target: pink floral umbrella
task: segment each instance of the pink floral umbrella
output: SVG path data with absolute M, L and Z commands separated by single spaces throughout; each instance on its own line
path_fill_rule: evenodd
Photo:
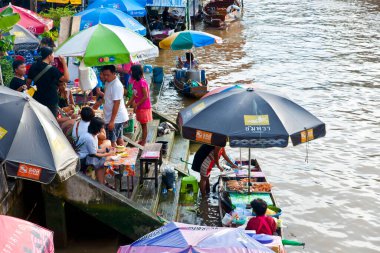
M 54 253 L 53 232 L 46 229 L 30 222 L 21 219 L 15 218 L 10 216 L 0 215 L 0 252 L 9 253 L 27 253 L 31 252 L 36 253 Z

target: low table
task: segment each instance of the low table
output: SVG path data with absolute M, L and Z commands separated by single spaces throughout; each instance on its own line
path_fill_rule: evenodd
M 135 166 L 137 159 L 139 151 L 139 149 L 137 148 L 126 148 L 124 152 L 128 154 L 126 157 L 120 157 L 120 159 L 116 160 L 117 161 L 111 159 L 111 157 L 107 157 L 107 159 L 104 165 L 107 167 L 111 167 L 113 171 L 117 168 L 119 175 L 114 175 L 119 179 L 120 185 L 120 191 L 128 191 L 129 189 L 129 179 L 131 179 L 132 191 L 134 186 L 133 183 L 133 178 L 131 177 L 135 176 Z M 122 189 L 122 186 L 121 181 L 123 176 L 127 176 L 127 189 Z
M 158 170 L 159 164 L 162 164 L 162 144 L 160 143 L 148 143 L 150 144 L 146 144 L 140 158 L 140 178 L 139 183 L 142 184 L 144 179 L 145 180 L 155 180 L 155 185 L 156 189 L 158 186 Z M 154 177 L 144 177 L 144 174 L 148 172 L 149 168 L 149 164 L 152 164 L 150 163 L 154 163 Z M 145 172 L 144 170 L 145 167 Z

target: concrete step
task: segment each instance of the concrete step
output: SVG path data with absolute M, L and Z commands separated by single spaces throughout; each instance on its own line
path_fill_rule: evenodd
M 78 173 L 64 182 L 60 183 L 54 183 L 43 186 L 43 191 L 56 198 L 69 203 L 95 218 L 101 221 L 127 237 L 135 240 L 162 225 L 157 216 L 138 203 L 132 201 L 121 194 L 102 185 L 81 173 Z

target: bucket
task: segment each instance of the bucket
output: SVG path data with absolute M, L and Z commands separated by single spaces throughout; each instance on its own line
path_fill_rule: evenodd
M 128 124 L 124 129 L 124 133 L 134 133 L 134 121 L 135 119 L 133 118 L 128 120 Z
M 161 151 L 162 149 L 162 154 L 165 155 L 167 154 L 168 148 L 168 141 L 158 141 L 155 143 L 160 143 L 162 144 L 162 148 Z
M 222 224 L 225 226 L 229 226 L 232 222 L 233 218 L 230 214 L 226 213 L 222 220 Z
M 159 84 L 163 83 L 164 73 L 163 67 L 157 67 L 153 68 L 153 81 L 155 84 Z
M 144 65 L 143 71 L 145 72 L 143 73 L 152 73 L 153 69 L 152 65 Z

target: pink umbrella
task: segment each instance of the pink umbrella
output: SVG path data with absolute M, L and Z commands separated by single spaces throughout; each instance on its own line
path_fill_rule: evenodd
M 227 91 L 233 89 L 240 88 L 245 89 L 251 87 L 253 88 L 256 87 L 255 85 L 251 84 L 237 84 L 235 85 L 226 85 L 219 87 L 213 89 L 203 96 L 202 99 L 212 95 L 215 94 Z
M 53 232 L 46 229 L 30 222 L 21 219 L 15 218 L 10 216 L 0 215 L 0 252 L 9 253 L 23 253 L 27 252 L 42 253 L 54 253 Z
M 254 253 L 273 253 L 273 251 L 258 242 L 246 234 L 243 230 L 234 228 L 224 228 L 201 226 L 172 222 L 142 237 L 130 245 L 120 247 L 117 253 L 155 253 L 159 252 L 172 253 L 233 253 L 237 252 Z
M 9 5 L 2 8 L 0 8 L 0 12 L 4 10 L 6 8 L 10 7 L 12 8 L 14 13 L 19 13 L 21 20 L 17 23 L 27 29 L 31 32 L 38 35 L 43 33 L 46 31 L 48 31 L 53 28 L 53 20 L 44 18 L 42 17 L 36 13 L 18 6 L 13 5 L 10 3 Z

